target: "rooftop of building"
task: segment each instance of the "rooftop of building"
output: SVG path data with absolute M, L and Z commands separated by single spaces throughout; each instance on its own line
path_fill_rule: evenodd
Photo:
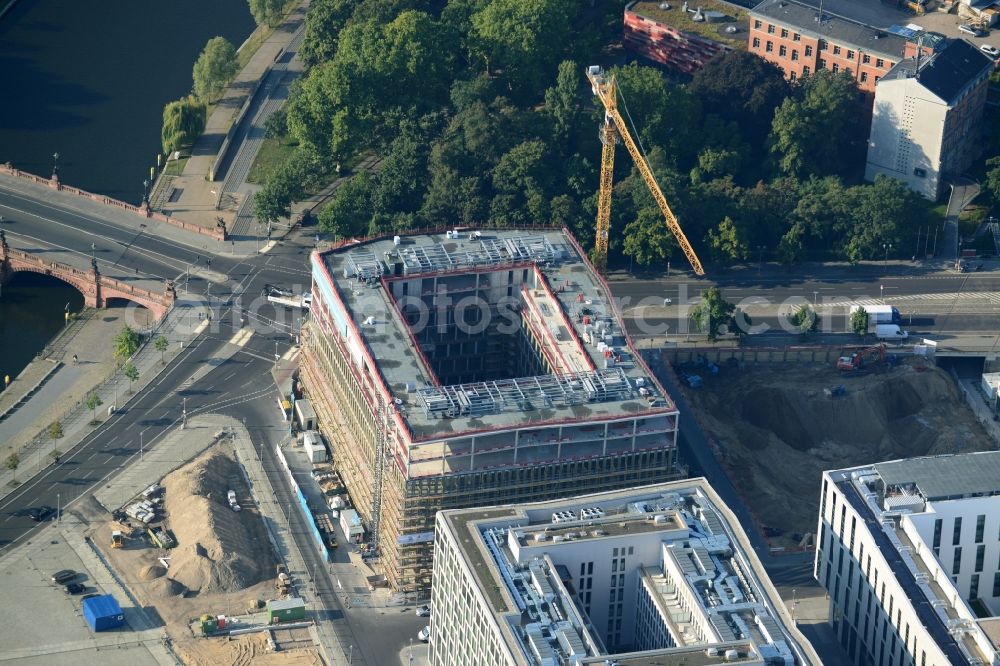
M 853 48 L 860 52 L 879 55 L 896 60 L 903 56 L 907 39 L 888 30 L 889 25 L 881 26 L 882 20 L 876 19 L 875 28 L 868 21 L 875 17 L 855 18 L 852 3 L 842 3 L 842 9 L 851 15 L 841 15 L 824 3 L 821 21 L 819 9 L 814 4 L 792 0 L 764 0 L 751 11 L 751 16 L 764 18 L 790 27 L 802 34 Z
M 554 422 L 591 422 L 646 415 L 676 413 L 676 407 L 628 341 L 606 284 L 597 276 L 574 239 L 563 230 L 504 230 L 484 229 L 378 239 L 343 245 L 320 255 L 339 297 L 385 382 L 414 440 L 428 440 L 467 432 L 522 428 Z M 506 275 L 514 266 L 539 271 L 541 285 L 524 296 L 524 307 L 538 313 L 547 326 L 553 355 L 562 359 L 564 373 L 441 386 L 387 288 L 392 280 L 418 276 L 447 278 L 502 271 Z M 609 363 L 604 346 L 580 342 L 598 323 L 613 352 Z
M 908 58 L 899 62 L 883 77 L 882 81 L 887 81 L 914 78 L 926 89 L 947 104 L 952 104 L 972 82 L 992 71 L 994 64 L 992 59 L 964 39 L 950 39 L 933 54 L 919 59 Z
M 643 17 L 683 31 L 691 33 L 741 49 L 747 49 L 747 10 L 729 3 L 712 0 L 691 0 L 687 5 L 688 12 L 684 10 L 684 0 L 668 2 L 669 9 L 661 7 L 662 2 L 650 0 L 638 0 L 625 8 Z M 715 12 L 711 20 L 694 20 L 699 8 L 704 19 L 706 12 Z M 735 27 L 735 31 L 726 29 Z
M 725 644 L 717 644 L 711 652 L 703 646 L 615 654 L 613 663 L 619 666 L 721 666 L 725 664 L 763 664 L 764 662 L 756 655 L 752 656 L 746 655 L 750 644 L 744 640 Z M 593 656 L 578 661 L 579 666 L 608 666 L 607 656 Z M 725 656 L 727 650 L 736 650 L 739 656 Z
M 925 512 L 927 502 L 994 496 L 1000 493 L 1000 452 L 979 452 L 906 459 L 827 472 L 851 506 L 863 517 L 876 544 L 924 627 L 953 665 L 982 663 L 984 650 L 995 654 L 986 656 L 986 663 L 991 662 L 997 651 L 996 626 L 977 618 L 969 606 L 954 601 L 963 599 L 945 574 L 937 575 L 930 568 L 939 566 L 937 562 L 926 563 L 920 554 L 930 552 L 926 544 L 914 544 L 903 527 L 902 515 Z
M 566 566 L 562 565 L 556 544 L 610 538 L 620 546 L 625 535 L 648 539 L 650 534 L 661 532 L 662 556 L 670 558 L 703 606 L 702 612 L 721 640 L 709 644 L 692 639 L 673 648 L 614 654 L 614 661 L 622 666 L 678 666 L 688 664 L 709 666 L 720 663 L 765 663 L 764 657 L 790 649 L 807 663 L 815 656 L 811 647 L 798 632 L 738 524 L 704 478 L 699 478 L 555 501 L 493 508 L 440 511 L 437 521 L 448 525 L 471 572 L 510 641 L 523 641 L 522 650 L 530 654 L 529 641 L 536 650 L 541 632 L 558 639 L 559 644 L 575 645 L 574 659 L 586 654 L 580 664 L 602 664 L 610 653 L 575 599 Z M 639 563 L 639 575 L 649 589 L 656 590 L 654 599 L 676 633 L 689 639 L 692 635 L 679 626 L 686 614 L 666 580 L 659 563 L 649 566 Z M 529 615 L 543 629 L 521 633 L 517 628 Z M 558 612 L 548 622 L 542 597 L 558 603 Z M 706 576 L 715 579 L 715 585 L 705 585 Z M 736 627 L 743 627 L 748 635 L 738 635 Z
M 1000 450 L 973 453 L 946 455 L 906 459 L 876 464 L 872 466 L 886 486 L 901 486 L 913 484 L 927 501 L 996 495 L 1000 493 Z

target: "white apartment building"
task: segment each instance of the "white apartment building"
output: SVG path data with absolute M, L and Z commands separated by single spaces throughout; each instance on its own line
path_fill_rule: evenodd
M 944 179 L 967 169 L 981 149 L 980 137 L 989 76 L 993 68 L 992 60 L 964 39 L 950 40 L 930 55 L 917 57 L 917 48 L 909 49 L 909 57 L 899 62 L 877 82 L 866 166 L 866 179 L 872 181 L 877 174 L 884 174 L 902 181 L 911 189 L 928 199 L 936 200 L 941 193 Z
M 877 665 L 957 666 L 1000 663 L 1000 451 L 910 459 L 824 472 L 814 575 L 830 594 L 830 622 L 843 648 L 854 663 Z
M 704 479 L 693 479 L 554 501 L 491 508 L 447 510 L 437 513 L 433 572 L 430 653 L 433 666 L 554 666 L 563 664 L 632 666 L 698 664 L 819 664 L 817 655 L 796 628 L 737 521 Z

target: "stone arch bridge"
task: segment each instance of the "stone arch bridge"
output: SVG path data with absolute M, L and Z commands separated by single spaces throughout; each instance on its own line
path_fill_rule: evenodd
M 166 281 L 162 292 L 145 289 L 101 274 L 93 259 L 90 270 L 83 270 L 64 264 L 43 259 L 37 255 L 12 248 L 7 243 L 4 233 L 0 229 L 0 285 L 4 284 L 17 272 L 34 272 L 58 278 L 76 288 L 84 296 L 85 306 L 104 309 L 109 299 L 117 298 L 133 302 L 150 310 L 158 320 L 172 308 L 176 299 L 176 294 L 171 280 Z

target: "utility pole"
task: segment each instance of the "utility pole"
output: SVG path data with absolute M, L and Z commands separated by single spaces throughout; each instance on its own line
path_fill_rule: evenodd
M 181 428 L 184 429 L 186 428 L 186 397 L 182 397 L 182 421 Z

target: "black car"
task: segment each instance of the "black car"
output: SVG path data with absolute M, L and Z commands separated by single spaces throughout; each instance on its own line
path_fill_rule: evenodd
M 85 585 L 78 583 L 71 583 L 65 586 L 64 585 L 64 590 L 67 594 L 74 595 L 79 594 L 83 592 L 87 589 Z
M 77 573 L 73 570 L 62 570 L 52 575 L 51 579 L 53 583 L 60 584 L 65 584 L 77 577 Z
M 28 517 L 35 522 L 41 522 L 46 520 L 53 516 L 55 512 L 53 508 L 49 506 L 41 506 L 30 509 L 28 513 Z

